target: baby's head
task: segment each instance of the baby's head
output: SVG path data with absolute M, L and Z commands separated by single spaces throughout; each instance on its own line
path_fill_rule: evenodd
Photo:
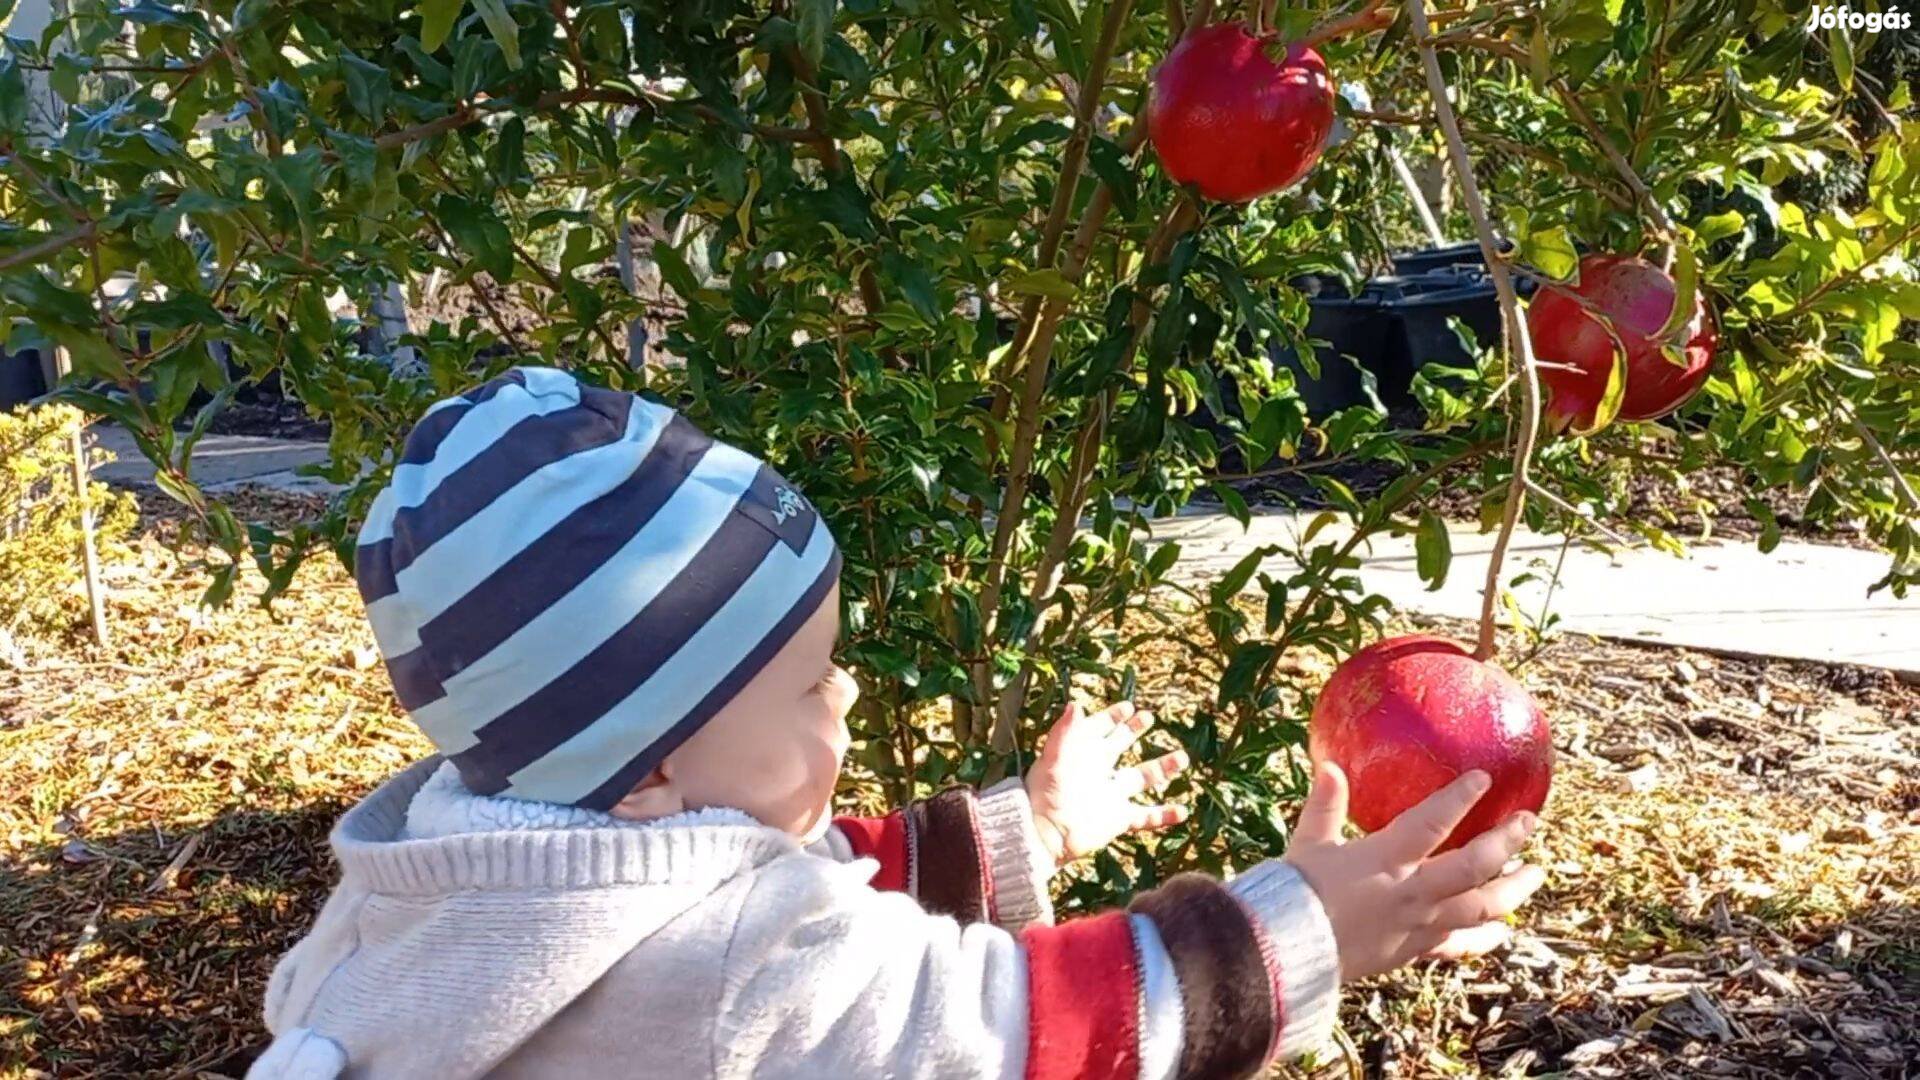
M 823 833 L 847 735 L 844 719 L 858 691 L 831 659 L 838 628 L 838 549 L 815 509 L 765 463 L 706 436 L 669 409 L 628 394 L 585 386 L 558 369 L 520 368 L 430 409 L 410 435 L 390 484 L 376 497 L 358 541 L 357 580 L 399 701 L 475 792 L 580 806 L 640 819 L 711 806 L 731 806 L 806 840 Z

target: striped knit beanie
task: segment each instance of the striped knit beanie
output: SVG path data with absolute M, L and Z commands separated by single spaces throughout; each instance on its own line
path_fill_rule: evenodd
M 408 437 L 391 481 L 375 500 L 358 539 L 356 579 L 398 699 L 473 791 L 607 810 L 734 696 L 816 610 L 837 579 L 841 557 L 824 521 L 790 484 L 759 459 L 708 437 L 672 410 L 625 393 L 587 386 L 559 369 L 520 368 L 430 408 Z

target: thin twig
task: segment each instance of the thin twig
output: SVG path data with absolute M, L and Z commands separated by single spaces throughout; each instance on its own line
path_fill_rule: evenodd
M 1419 47 L 1428 86 L 1469 216 L 1473 222 L 1482 254 L 1492 276 L 1506 322 L 1510 370 L 1518 363 L 1522 400 L 1521 427 L 1514 450 L 1512 473 L 1501 528 L 1490 557 L 1483 597 L 1476 656 L 1485 661 L 1497 651 L 1496 607 L 1506 552 L 1521 515 L 1528 489 L 1528 471 L 1540 424 L 1540 387 L 1528 330 L 1520 314 L 1518 298 L 1476 180 L 1433 43 L 1424 0 L 1406 0 L 1412 34 Z
M 1884 446 L 1849 404 L 1844 408 L 1854 430 L 1873 451 L 1887 471 L 1901 502 L 1905 505 L 1908 514 L 1920 519 L 1920 498 Z
M 1835 288 L 1856 278 L 1907 242 L 1920 235 L 1920 220 L 1916 220 L 1913 224 L 1855 266 L 1821 283 L 1785 312 L 1769 318 L 1780 320 L 1790 319 L 1806 312 L 1822 297 Z
M 17 265 L 34 262 L 45 256 L 56 253 L 76 243 L 92 239 L 97 227 L 96 223 L 89 222 L 82 226 L 64 233 L 54 234 L 34 244 L 0 255 L 0 271 L 5 271 Z
M 1301 48 L 1315 47 L 1327 41 L 1357 33 L 1365 33 L 1384 28 L 1392 23 L 1392 15 L 1384 8 L 1385 0 L 1366 0 L 1364 6 L 1358 11 L 1326 21 L 1310 29 L 1297 43 Z
M 1530 479 L 1527 482 L 1527 489 L 1534 495 L 1572 515 L 1577 519 L 1585 523 L 1621 547 L 1630 547 L 1632 542 L 1627 538 L 1599 521 L 1596 517 L 1582 510 Z
M 814 134 L 822 166 L 831 175 L 838 175 L 844 171 L 837 144 L 830 132 L 826 100 L 819 88 L 817 73 L 800 52 L 797 46 L 788 46 L 785 53 L 801 92 L 802 103 L 808 118 L 808 129 Z M 856 274 L 857 285 L 867 314 L 874 314 L 880 311 L 884 303 L 877 278 L 871 265 L 862 264 Z

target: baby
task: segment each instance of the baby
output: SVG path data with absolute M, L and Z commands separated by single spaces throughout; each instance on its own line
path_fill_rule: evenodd
M 1046 887 L 1054 870 L 1130 831 L 1173 825 L 1179 810 L 1135 803 L 1186 767 L 1183 754 L 1116 769 L 1151 718 L 1127 705 L 1063 716 L 1028 775 L 982 792 L 953 788 L 876 820 L 830 816 L 857 684 L 835 661 L 840 554 L 817 511 L 765 463 L 708 437 L 669 409 L 544 368 L 521 368 L 431 408 L 359 535 L 357 580 L 398 698 L 440 752 L 393 778 L 344 815 L 331 840 L 343 877 L 310 932 L 275 968 L 264 1008 L 274 1038 L 250 1077 L 1239 1077 L 1324 1045 L 1341 984 L 1429 955 L 1461 954 L 1498 944 L 1508 915 L 1540 884 L 1538 870 L 1508 865 L 1534 825 L 1520 814 L 1451 853 L 1431 855 L 1488 786 L 1471 772 L 1371 837 L 1344 843 L 1345 782 L 1334 768 L 1319 771 L 1287 854 L 1223 881 L 1181 874 L 1117 910 L 1055 924 Z

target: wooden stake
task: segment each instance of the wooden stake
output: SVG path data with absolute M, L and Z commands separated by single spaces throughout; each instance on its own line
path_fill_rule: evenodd
M 110 638 L 105 609 L 104 587 L 100 577 L 90 496 L 90 471 L 83 423 L 75 427 L 71 437 L 72 470 L 81 522 L 83 571 L 90 606 L 92 627 L 96 641 L 103 650 L 110 648 Z M 54 367 L 57 378 L 66 376 L 71 369 L 64 348 L 54 347 Z

